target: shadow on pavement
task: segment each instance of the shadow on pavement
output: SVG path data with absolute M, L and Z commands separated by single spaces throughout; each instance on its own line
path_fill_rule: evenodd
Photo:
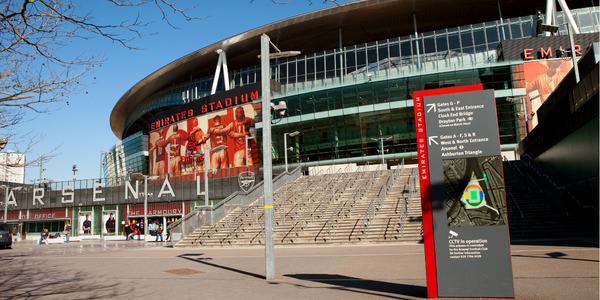
M 117 298 L 120 296 L 118 292 L 120 283 L 107 283 L 96 280 L 90 280 L 93 272 L 84 272 L 80 271 L 75 273 L 68 271 L 63 266 L 61 268 L 50 266 L 47 262 L 53 259 L 51 257 L 47 260 L 29 260 L 9 258 L 0 259 L 0 275 L 1 299 L 35 299 L 47 297 L 61 299 L 74 299 L 81 298 L 84 292 L 86 299 L 98 299 Z
M 551 239 L 529 240 L 510 240 L 511 245 L 521 245 L 544 246 L 548 246 L 581 247 L 599 247 L 599 240 L 597 236 L 593 238 L 584 238 L 562 239 Z
M 265 276 L 233 268 L 215 264 L 209 262 L 207 261 L 212 260 L 212 258 L 206 257 L 199 257 L 205 254 L 183 254 L 178 256 L 178 257 L 198 263 L 229 271 L 238 273 L 244 275 L 254 277 L 260 279 L 265 279 Z
M 348 291 L 398 299 L 409 299 L 407 298 L 402 298 L 401 296 L 427 298 L 427 292 L 426 287 L 406 284 L 391 283 L 382 281 L 364 279 L 332 274 L 293 274 L 291 275 L 284 275 L 284 276 L 296 279 L 322 283 L 335 286 L 332 289 L 339 289 Z M 305 287 L 309 289 L 313 287 Z M 397 295 L 401 297 L 394 296 Z
M 599 262 L 599 260 L 584 259 L 567 257 L 568 255 L 561 252 L 549 252 L 551 253 L 547 253 L 544 255 L 522 255 L 514 254 L 511 256 L 516 257 L 535 258 L 550 259 L 571 260 L 579 261 L 594 262 Z

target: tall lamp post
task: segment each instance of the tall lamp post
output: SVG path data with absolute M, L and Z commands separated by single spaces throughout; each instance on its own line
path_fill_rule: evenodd
M 263 152 L 264 192 L 265 230 L 265 249 L 266 271 L 266 279 L 271 280 L 275 278 L 274 263 L 274 247 L 273 224 L 273 198 L 272 175 L 272 167 L 271 114 L 270 109 L 272 106 L 270 94 L 271 90 L 270 85 L 271 75 L 269 62 L 271 58 L 276 58 L 300 55 L 300 51 L 289 51 L 283 52 L 278 49 L 271 42 L 269 37 L 264 33 L 261 37 L 261 88 L 262 96 Z M 277 53 L 270 54 L 269 44 L 277 50 Z
M 159 179 L 159 176 L 152 176 L 144 175 L 140 173 L 132 173 L 131 176 L 134 179 L 139 180 L 143 179 L 144 181 L 144 237 L 145 239 L 148 234 L 148 223 L 147 212 L 148 192 L 147 185 L 149 180 Z
M 210 167 L 210 152 L 216 153 L 221 151 L 227 149 L 227 146 L 223 145 L 220 145 L 214 148 L 211 148 L 211 144 L 209 139 L 207 142 L 207 146 L 204 151 L 205 151 L 204 160 L 204 168 L 205 196 L 205 207 L 209 207 L 208 202 L 209 204 L 208 182 L 208 170 Z
M 384 143 L 383 145 L 384 140 L 388 140 L 392 138 L 394 136 L 389 136 L 391 137 L 384 138 L 380 138 L 374 139 L 376 138 L 370 138 L 374 141 L 378 141 L 381 140 L 381 151 L 380 149 L 382 156 L 382 169 L 385 164 L 384 153 Z
M 102 174 L 102 170 L 103 166 L 107 164 L 107 162 L 103 162 L 102 157 L 103 159 L 103 155 L 113 154 L 112 153 L 111 151 L 101 151 L 100 156 L 100 165 L 99 176 L 100 182 L 103 177 Z
M 286 174 L 288 171 L 288 167 L 287 150 L 288 152 L 287 143 L 287 136 L 293 137 L 301 133 L 299 131 L 295 131 L 291 133 L 284 133 L 284 143 L 285 161 L 285 170 Z M 290 148 L 291 151 L 294 148 Z

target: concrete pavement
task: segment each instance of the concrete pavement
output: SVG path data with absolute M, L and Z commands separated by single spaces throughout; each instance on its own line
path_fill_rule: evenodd
M 164 243 L 86 241 L 60 245 L 38 245 L 30 242 L 15 244 L 11 250 L 0 250 L 0 299 L 153 299 L 312 299 L 421 299 L 426 298 L 426 289 L 423 244 L 411 244 L 292 247 L 276 247 L 276 280 L 264 281 L 264 248 L 197 248 L 175 249 Z M 522 242 L 512 246 L 513 267 L 517 299 L 599 299 L 599 252 L 597 240 L 572 240 L 537 242 Z

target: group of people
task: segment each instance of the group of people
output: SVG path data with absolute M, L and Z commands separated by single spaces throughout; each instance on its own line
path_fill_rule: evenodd
M 223 124 L 220 115 L 213 117 L 213 125 L 205 132 L 200 127 L 198 123 L 198 118 L 192 118 L 191 123 L 192 129 L 187 132 L 179 129 L 179 125 L 175 124 L 158 130 L 159 137 L 150 147 L 149 152 L 152 153 L 156 150 L 154 155 L 155 161 L 152 169 L 154 174 L 169 173 L 176 173 L 181 172 L 182 146 L 186 151 L 185 155 L 189 153 L 200 155 L 207 146 L 207 141 L 210 140 L 211 144 L 211 149 L 222 145 L 227 146 L 228 137 L 234 140 L 234 144 L 233 167 L 242 167 L 251 166 L 255 164 L 252 154 L 246 156 L 246 136 L 251 137 L 250 129 L 255 126 L 255 121 L 245 115 L 243 106 L 235 108 L 235 119 L 228 124 Z M 229 160 L 228 149 L 211 154 L 210 161 L 210 165 L 212 169 L 222 169 L 230 167 Z M 195 167 L 200 171 L 204 171 L 204 165 L 201 163 Z M 170 158 L 169 166 L 166 166 L 168 157 L 167 154 Z M 170 131 L 172 132 L 168 137 L 167 134 Z
M 50 238 L 59 238 L 61 237 L 61 233 L 50 234 L 48 230 L 49 229 L 44 228 L 41 233 L 41 238 L 40 236 L 39 244 L 48 244 Z M 70 221 L 67 220 L 65 223 L 63 234 L 65 237 L 65 242 L 69 244 L 69 236 L 70 238 L 72 227 L 71 229 Z
M 134 240 L 136 235 L 140 235 L 142 234 L 142 230 L 141 230 L 138 222 L 137 224 L 132 222 L 133 223 L 127 224 L 126 223 L 125 228 L 124 230 L 126 238 L 126 240 Z M 156 240 L 154 241 L 158 242 L 159 237 L 162 243 L 163 241 L 163 230 L 162 225 L 158 224 L 158 222 L 154 222 L 156 223 L 151 223 L 148 228 L 156 233 Z M 167 233 L 167 239 L 165 240 L 169 241 L 170 237 L 169 233 Z

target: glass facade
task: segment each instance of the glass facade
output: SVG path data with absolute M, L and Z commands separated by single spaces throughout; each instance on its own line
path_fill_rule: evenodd
M 109 183 L 110 185 L 120 184 L 117 182 L 111 182 L 117 180 L 120 178 L 125 178 L 128 171 L 130 169 L 134 172 L 139 172 L 147 175 L 148 165 L 148 135 L 144 135 L 141 131 L 124 139 L 116 144 L 105 154 L 102 157 L 103 172 L 104 178 L 110 178 Z
M 536 15 L 475 24 L 398 37 L 272 61 L 272 78 L 282 84 L 282 92 L 273 96 L 273 101 L 287 101 L 288 117 L 273 127 L 274 163 L 283 163 L 283 133 L 298 130 L 304 133 L 287 141 L 294 149 L 292 155 L 294 161 L 307 163 L 327 159 L 338 159 L 377 155 L 378 145 L 372 138 L 393 136 L 384 146 L 392 153 L 414 152 L 414 121 L 412 115 L 412 91 L 480 83 L 487 89 L 496 89 L 498 118 L 502 144 L 516 144 L 524 137 L 525 131 L 517 116 L 522 104 L 506 101 L 514 91 L 524 87 L 522 68 L 517 67 L 522 61 L 497 62 L 496 49 L 501 40 L 535 37 Z M 209 95 L 214 76 L 208 76 L 166 89 L 151 96 L 128 117 L 125 133 L 130 134 L 129 127 L 146 113 L 157 108 L 180 105 Z M 582 33 L 600 32 L 599 7 L 571 10 Z M 254 66 L 230 72 L 231 89 L 259 81 L 261 66 Z M 564 23 L 563 13 L 559 12 L 556 17 L 558 24 Z M 218 91 L 223 91 L 223 82 L 219 79 Z M 564 24 L 558 33 L 566 35 Z

